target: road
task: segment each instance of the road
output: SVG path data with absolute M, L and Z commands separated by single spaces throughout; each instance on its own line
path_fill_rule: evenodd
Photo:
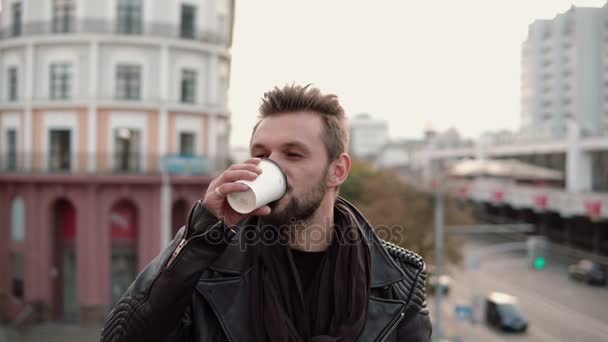
M 522 252 L 505 254 L 482 260 L 480 270 L 476 272 L 466 272 L 459 268 L 449 268 L 448 273 L 453 279 L 450 295 L 444 299 L 443 311 L 445 336 L 462 336 L 464 340 L 485 341 L 590 341 L 608 341 L 608 287 L 593 287 L 569 280 L 566 270 L 568 265 L 576 260 L 575 256 L 560 253 L 548 256 L 546 269 L 540 271 L 529 269 L 526 264 L 525 254 Z M 487 327 L 481 322 L 473 327 L 467 322 L 457 322 L 454 318 L 454 304 L 468 304 L 473 293 L 482 296 L 492 291 L 505 292 L 516 296 L 530 323 L 528 332 L 524 334 L 504 334 Z M 470 251 L 496 243 L 506 242 L 505 238 L 493 236 L 466 238 L 465 251 Z M 433 298 L 429 302 L 431 311 L 435 310 Z

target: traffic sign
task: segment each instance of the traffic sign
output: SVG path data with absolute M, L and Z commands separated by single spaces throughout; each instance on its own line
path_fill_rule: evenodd
M 460 305 L 456 304 L 454 309 L 455 319 L 458 321 L 470 321 L 472 317 L 472 307 L 469 305 Z

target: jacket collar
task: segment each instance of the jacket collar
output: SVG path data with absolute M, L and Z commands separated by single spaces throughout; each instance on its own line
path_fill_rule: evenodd
M 356 207 L 341 197 L 337 197 L 336 206 L 343 210 L 347 210 L 351 212 L 353 216 L 364 236 L 370 252 L 370 280 L 371 287 L 383 287 L 402 280 L 405 276 L 404 272 L 398 267 L 393 259 L 382 245 L 381 241 L 369 223 Z M 240 223 L 240 228 L 236 236 L 230 242 L 226 249 L 210 268 L 216 271 L 233 275 L 244 275 L 253 265 L 254 262 L 252 245 L 245 239 L 251 235 L 246 232 L 257 228 L 259 222 L 257 218 Z

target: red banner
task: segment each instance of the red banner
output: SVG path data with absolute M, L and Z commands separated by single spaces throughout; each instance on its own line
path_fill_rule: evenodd
M 534 198 L 534 204 L 536 208 L 541 209 L 546 209 L 548 204 L 548 196 L 546 195 L 539 195 L 535 197 Z

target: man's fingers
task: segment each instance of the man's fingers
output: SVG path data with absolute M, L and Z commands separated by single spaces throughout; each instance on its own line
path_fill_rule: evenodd
M 224 197 L 228 194 L 234 192 L 240 192 L 248 190 L 250 188 L 246 185 L 241 183 L 233 182 L 231 183 L 225 183 L 211 190 L 217 192 L 215 193 L 219 195 L 221 194 L 223 198 Z
M 223 183 L 232 182 L 239 180 L 246 180 L 251 181 L 256 179 L 258 175 L 257 173 L 251 171 L 245 170 L 235 170 L 233 171 L 226 171 L 220 178 L 218 183 L 223 184 Z
M 254 172 L 258 174 L 262 174 L 262 169 L 258 166 L 254 164 L 235 164 L 231 166 L 224 172 L 226 172 L 240 170 L 246 170 Z
M 253 211 L 250 215 L 255 216 L 265 216 L 270 214 L 271 212 L 271 210 L 269 206 L 264 206 L 262 207 L 257 209 Z

